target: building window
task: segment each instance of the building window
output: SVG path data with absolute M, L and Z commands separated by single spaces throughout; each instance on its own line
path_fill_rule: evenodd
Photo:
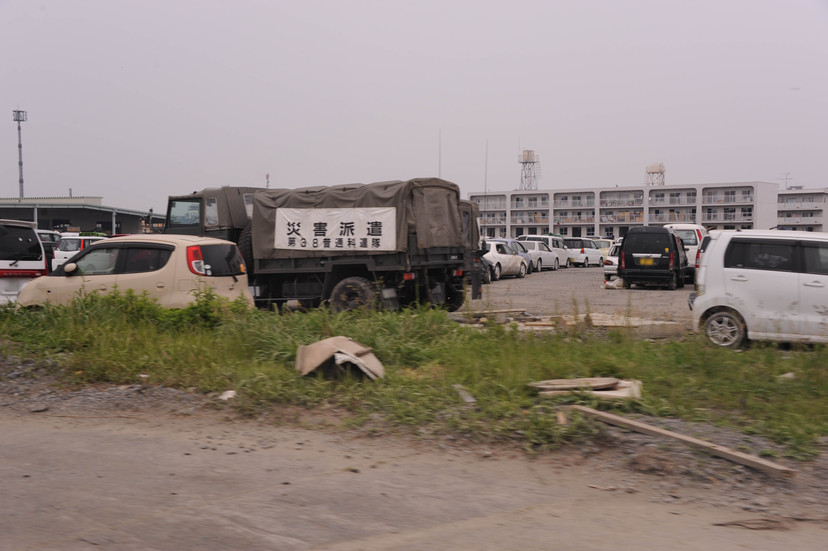
M 586 235 L 589 237 L 594 237 L 595 235 L 595 231 L 594 226 L 589 226 L 587 229 Z

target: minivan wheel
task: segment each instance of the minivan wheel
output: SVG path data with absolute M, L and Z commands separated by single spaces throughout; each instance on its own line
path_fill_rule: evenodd
M 589 261 L 588 257 L 585 257 L 584 261 L 582 265 L 582 267 L 584 267 L 585 268 L 589 266 Z
M 673 272 L 668 282 L 667 286 L 668 290 L 675 290 L 677 287 L 677 277 L 675 272 Z
M 542 272 L 543 267 L 542 263 L 542 259 L 538 259 L 536 269 L 537 272 Z
M 734 312 L 725 310 L 716 312 L 709 316 L 704 322 L 704 331 L 706 336 L 711 343 L 722 348 L 739 348 L 745 339 L 746 331 L 745 324 L 740 316 Z
M 553 271 L 555 271 L 559 269 L 559 262 L 557 258 L 554 261 L 553 267 Z

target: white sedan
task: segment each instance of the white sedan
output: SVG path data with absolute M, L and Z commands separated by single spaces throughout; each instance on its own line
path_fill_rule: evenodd
M 483 245 L 483 249 L 487 251 L 483 256 L 492 263 L 492 280 L 496 281 L 502 276 L 515 276 L 519 278 L 524 278 L 528 270 L 527 261 L 504 242 L 484 241 Z
M 534 270 L 540 271 L 543 269 L 557 270 L 560 266 L 558 255 L 549 248 L 544 242 L 536 241 L 521 241 L 521 243 L 528 251 L 532 259 Z

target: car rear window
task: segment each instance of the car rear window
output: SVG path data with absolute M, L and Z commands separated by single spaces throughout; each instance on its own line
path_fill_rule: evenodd
M 42 258 L 42 247 L 39 238 L 33 228 L 8 225 L 0 225 L 0 260 L 16 261 L 23 260 L 38 260 Z
M 671 247 L 670 240 L 670 234 L 666 233 L 631 233 L 626 236 L 623 242 L 622 246 L 625 252 L 634 253 L 652 253 L 669 251 Z
M 205 266 L 207 276 L 225 276 L 240 275 L 245 272 L 242 270 L 243 260 L 235 244 L 210 244 L 200 246 Z
M 678 230 L 674 230 L 677 235 L 682 239 L 683 243 L 687 246 L 694 246 L 698 245 L 698 238 L 695 230 L 689 229 L 680 229 Z

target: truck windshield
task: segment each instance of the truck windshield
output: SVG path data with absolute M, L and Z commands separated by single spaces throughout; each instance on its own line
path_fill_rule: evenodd
M 171 200 L 169 204 L 168 215 L 168 227 L 194 226 L 199 226 L 201 222 L 201 199 L 176 200 Z

